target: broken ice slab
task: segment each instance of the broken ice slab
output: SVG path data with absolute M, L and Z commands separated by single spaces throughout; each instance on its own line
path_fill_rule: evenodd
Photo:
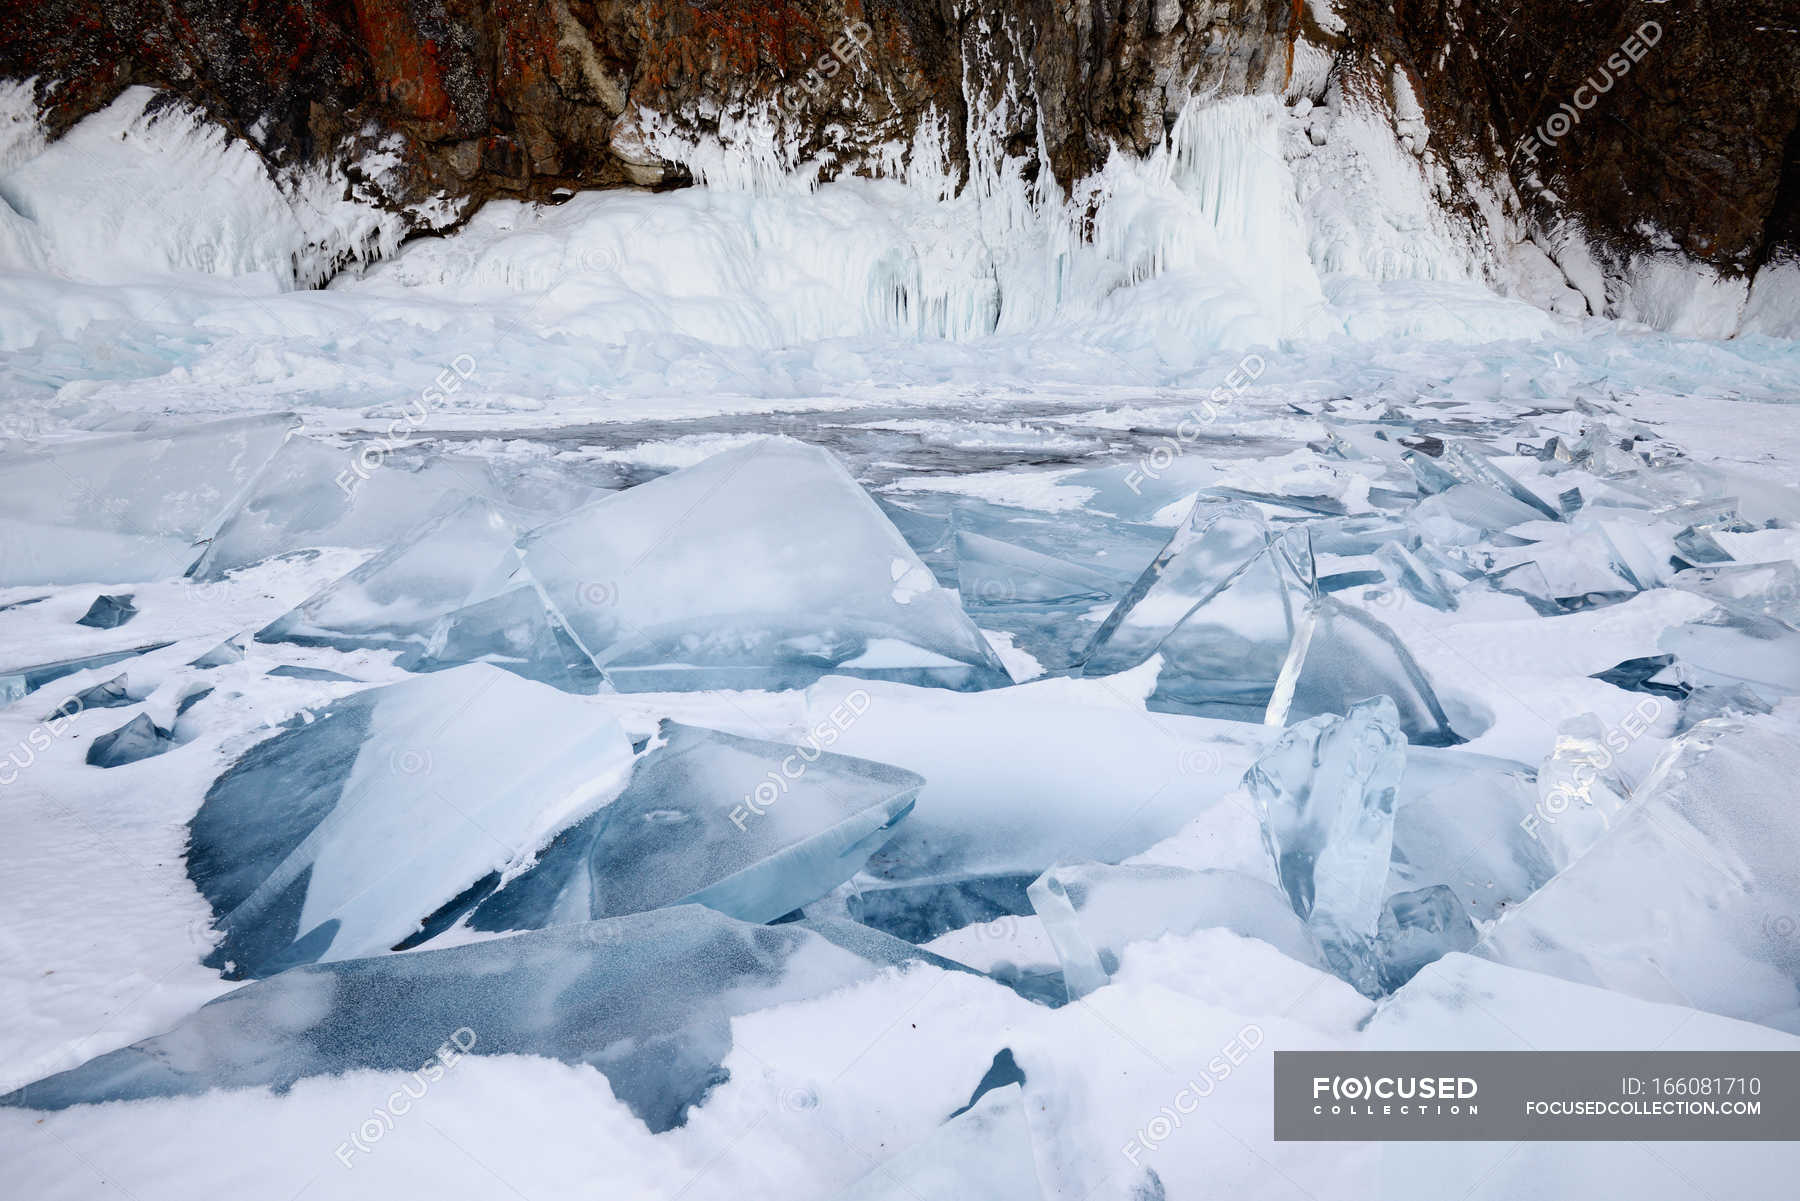
M 132 603 L 134 597 L 130 594 L 118 595 L 102 594 L 96 598 L 89 608 L 76 624 L 97 629 L 112 629 L 123 625 L 135 617 L 138 611 Z
M 119 650 L 61 660 L 29 666 L 0 669 L 0 681 L 10 681 L 6 686 L 22 697 L 53 681 L 81 671 L 107 666 L 172 645 L 165 641 Z
M 954 545 L 957 561 L 956 581 L 959 593 L 966 608 L 1024 605 L 1046 606 L 1087 604 L 1112 598 L 1120 582 L 1095 570 L 965 530 L 956 530 Z
M 696 902 L 744 920 L 768 922 L 820 898 L 861 869 L 871 854 L 893 836 L 895 825 L 910 811 L 923 778 L 900 768 L 823 751 L 815 738 L 797 744 L 766 742 L 665 721 L 656 744 L 639 761 L 620 797 L 562 832 L 527 869 L 477 905 L 469 921 L 475 929 L 512 931 Z
M 577 677 L 591 675 L 582 656 L 560 638 L 550 614 L 520 563 L 514 544 L 519 532 L 511 520 L 488 500 L 451 497 L 447 508 L 401 540 L 257 632 L 258 642 L 397 652 L 396 666 L 425 673 L 472 662 L 485 662 L 570 691 L 593 691 L 577 685 Z
M 924 1141 L 878 1165 L 838 1197 L 838 1201 L 963 1201 L 975 1197 L 987 1201 L 1041 1201 L 1043 1194 L 1039 1184 L 1022 1087 L 1015 1083 L 989 1090 L 964 1111 L 948 1120 Z
M 1682 680 L 1674 655 L 1665 654 L 1631 659 L 1589 677 L 1605 682 L 1626 691 L 1635 691 L 1682 701 L 1692 689 Z
M 175 744 L 171 733 L 155 724 L 148 713 L 137 716 L 123 726 L 95 738 L 88 748 L 85 761 L 88 765 L 105 768 L 119 767 L 162 754 Z
M 59 716 L 67 712 L 82 712 L 92 709 L 121 707 L 135 703 L 135 699 L 128 692 L 129 683 L 127 674 L 122 674 L 94 685 L 68 698 L 51 716 Z
M 1442 611 L 1454 611 L 1458 605 L 1455 593 L 1434 568 L 1428 566 L 1398 542 L 1388 542 L 1376 551 L 1375 555 L 1389 581 L 1421 603 Z
M 1264 881 L 1237 872 L 1148 865 L 1079 863 L 1054 866 L 1029 887 L 1030 902 L 1056 949 L 1071 1001 L 1106 985 L 1119 963 L 1119 951 L 1132 942 L 1220 927 L 1267 942 L 1291 958 L 1322 970 L 1325 966 L 1317 940 L 1280 891 Z
M 1716 718 L 1730 718 L 1763 715 L 1773 712 L 1773 706 L 1755 690 L 1745 685 L 1703 685 L 1691 688 L 1686 697 L 1682 699 L 1674 731 L 1678 735 L 1686 733 L 1703 721 Z
M 1082 670 L 1090 676 L 1111 675 L 1160 654 L 1163 663 L 1153 698 L 1158 705 L 1182 713 L 1250 719 L 1266 707 L 1291 646 L 1298 614 L 1317 590 L 1313 557 L 1303 526 L 1272 535 L 1256 512 L 1241 505 L 1202 501 L 1159 560 L 1151 565 L 1097 632 Z
M 1027 890 L 1035 877 L 1027 874 L 999 874 L 885 887 L 865 876 L 856 881 L 856 890 L 844 900 L 847 913 L 854 921 L 912 943 L 925 943 L 949 932 L 1032 912 Z
M 464 1054 L 539 1056 L 594 1068 L 606 1076 L 614 1094 L 654 1133 L 676 1128 L 729 1073 L 723 1065 L 731 1050 L 733 1017 L 821 994 L 872 977 L 880 966 L 794 924 L 770 927 L 741 923 L 702 907 L 686 906 L 607 921 L 572 925 L 446 949 L 299 967 L 227 994 L 182 1021 L 177 1028 L 0 1097 L 0 1105 L 47 1110 L 74 1105 L 203 1093 L 212 1089 L 271 1088 L 283 1093 L 301 1079 L 364 1070 L 405 1073 Z
M 1325 594 L 1314 599 L 1304 611 L 1265 713 L 1265 723 L 1272 726 L 1291 725 L 1320 715 L 1346 714 L 1358 703 L 1377 696 L 1388 697 L 1407 740 L 1415 745 L 1441 747 L 1465 741 L 1452 727 L 1429 680 L 1393 631 L 1369 614 Z
M 1352 706 L 1343 717 L 1322 714 L 1288 728 L 1247 773 L 1243 782 L 1256 803 L 1265 845 L 1293 909 L 1317 934 L 1334 969 L 1367 995 L 1376 982 L 1365 944 L 1376 934 L 1392 858 L 1397 792 L 1406 761 L 1406 745 L 1396 709 L 1388 697 L 1376 697 Z
M 1681 680 L 1688 685 L 1749 688 L 1769 704 L 1778 703 L 1782 697 L 1800 695 L 1800 631 L 1772 618 L 1742 616 L 1717 610 L 1707 618 L 1668 629 L 1659 637 L 1658 648 L 1675 656 Z
M 0 545 L 7 549 L 0 561 L 0 585 L 115 583 L 161 579 L 184 574 L 200 554 L 200 546 L 231 513 L 295 423 L 290 413 L 240 418 L 167 430 L 153 430 L 70 443 L 41 454 L 13 458 L 0 465 Z
M 188 664 L 192 667 L 206 669 L 221 667 L 243 661 L 252 637 L 248 632 L 243 632 L 223 641 Z
M 800 687 L 830 672 L 959 688 L 1000 686 L 1011 680 L 954 593 L 942 587 L 868 495 L 829 452 L 787 438 L 769 438 L 738 448 L 588 505 L 527 535 L 521 544 L 529 567 L 574 638 L 614 685 L 624 691 Z
M 1458 483 L 1442 492 L 1426 497 L 1407 514 L 1407 526 L 1418 538 L 1445 545 L 1472 545 L 1518 526 L 1545 519 L 1538 510 L 1494 489 L 1475 484 Z
M 1464 483 L 1485 486 L 1536 510 L 1543 517 L 1550 520 L 1561 520 L 1561 513 L 1497 464 L 1481 450 L 1465 440 L 1447 443 L 1438 463 L 1448 473 Z
M 1698 566 L 1676 573 L 1671 581 L 1673 587 L 1703 596 L 1730 612 L 1753 618 L 1770 618 L 1800 630 L 1800 566 L 1790 560 L 1769 563 Z
M 1463 905 L 1453 890 L 1441 884 L 1424 889 L 1394 894 L 1383 905 L 1374 946 L 1381 989 L 1391 992 L 1401 987 L 1426 966 L 1451 953 L 1471 950 L 1479 936 Z
M 1244 573 L 1249 563 L 1268 548 L 1268 523 L 1249 505 L 1202 499 L 1096 632 L 1083 668 L 1088 675 L 1114 674 L 1145 662 L 1177 626 L 1202 604 Z
M 476 496 L 501 506 L 515 505 L 525 510 L 564 511 L 599 496 L 599 491 L 565 480 L 549 480 L 548 491 L 530 479 L 510 488 L 504 485 L 487 459 L 384 453 L 375 464 L 367 463 L 364 451 L 375 443 L 342 447 L 295 435 L 283 445 L 259 477 L 249 495 L 215 535 L 192 573 L 195 578 L 212 581 L 235 569 L 302 548 L 325 547 L 387 548 L 442 510 L 448 497 Z
M 842 731 L 831 750 L 908 768 L 926 778 L 917 807 L 866 869 L 886 886 L 927 885 L 1005 875 L 1037 876 L 1062 858 L 1117 861 L 1168 837 L 1228 795 L 1270 736 L 1260 725 L 1147 712 L 1142 699 L 1153 685 L 1147 668 L 1140 673 L 1097 680 L 1058 678 L 975 695 L 834 678 L 821 681 L 805 694 L 804 729 L 816 730 L 828 722 Z
M 1551 752 L 1538 771 L 1539 801 L 1531 831 L 1544 843 L 1558 869 L 1568 866 L 1598 840 L 1624 815 L 1631 793 L 1618 772 L 1615 752 L 1608 742 L 1608 732 L 1596 714 L 1587 713 L 1561 723 Z
M 1534 893 L 1556 869 L 1542 829 L 1548 817 L 1532 769 L 1526 764 L 1458 750 L 1408 747 L 1395 818 L 1393 852 L 1385 890 L 1390 894 L 1444 885 L 1454 890 L 1474 919 L 1487 922 Z
M 224 938 L 209 962 L 239 977 L 271 974 L 296 964 L 380 953 L 413 933 L 425 918 L 488 872 L 517 869 L 558 830 L 581 819 L 622 789 L 631 761 L 630 742 L 617 724 L 581 700 L 485 665 L 470 665 L 359 693 L 249 749 L 214 783 L 190 826 L 188 872 L 213 909 Z
M 1631 811 L 1583 855 L 1490 929 L 1476 952 L 1507 964 L 1652 1000 L 1672 1002 L 1800 1032 L 1800 832 L 1791 785 L 1800 772 L 1800 728 L 1789 708 L 1768 716 L 1704 723 L 1672 745 L 1638 789 Z

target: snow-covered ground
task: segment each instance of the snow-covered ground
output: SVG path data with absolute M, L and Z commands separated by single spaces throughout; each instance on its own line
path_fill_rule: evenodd
M 1668 303 L 1729 339 L 1549 313 L 1579 289 L 1519 273 L 1520 248 L 1479 246 L 1431 203 L 1433 169 L 1354 107 L 1245 100 L 1190 110 L 1164 154 L 1098 176 L 1087 237 L 997 161 L 958 196 L 916 161 L 890 178 L 812 185 L 788 164 L 718 157 L 710 186 L 671 194 L 585 193 L 549 209 L 494 202 L 452 236 L 408 242 L 330 179 L 272 184 L 247 154 L 133 93 L 49 147 L 14 110 L 0 169 L 0 673 L 15 695 L 0 718 L 0 1094 L 173 1030 L 100 1104 L 0 1109 L 0 1169 L 16 1197 L 772 1197 L 1771 1198 L 1791 1196 L 1800 1143 L 1296 1143 L 1272 1138 L 1273 1052 L 1305 1049 L 1800 1050 L 1800 826 L 1788 802 L 1800 687 L 1800 343 L 1778 281 L 1727 316 Z M 1340 730 L 1337 695 L 1392 694 L 1410 745 L 1372 896 L 1447 886 L 1472 932 L 1399 987 L 1353 987 L 1332 926 L 1288 911 L 1249 769 L 1278 781 L 1283 728 Z M 762 775 L 722 767 L 640 811 L 617 771 L 631 753 L 649 790 L 668 720 L 769 746 L 778 803 L 752 807 Z M 424 931 L 424 951 L 386 949 L 491 868 L 501 902 L 559 864 L 547 835 L 594 823 L 587 864 L 532 924 L 487 926 L 466 907 Z M 668 911 L 715 942 L 672 966 L 645 968 L 630 898 L 691 874 L 723 918 Z M 1115 877 L 1124 916 L 1056 910 L 1023 884 L 1076 860 L 1178 874 Z M 328 969 L 257 970 L 266 964 L 469 963 L 433 985 L 340 985 Z M 796 926 L 751 927 L 803 904 L 808 920 L 863 921 L 894 935 L 874 951 Z M 818 754 L 874 760 L 812 796 L 784 764 Z M 610 808 L 653 830 L 705 824 L 705 854 L 606 827 Z M 93 748 L 139 716 L 152 754 L 105 768 Z M 447 704 L 429 688 L 504 663 L 522 677 Z M 184 1026 L 251 975 L 270 1008 Z M 689 1023 L 635 998 L 712 989 L 721 1008 Z M 129 595 L 136 614 L 114 629 L 78 624 L 100 595 Z M 123 657 L 46 680 L 26 669 L 113 652 Z M 1586 764 L 1579 822 L 1552 785 Z M 250 871 L 272 854 L 280 870 L 240 886 L 196 863 Z M 650 1120 L 643 1097 L 673 1090 L 681 1121 Z M 206 432 L 209 421 L 286 412 L 280 419 Z M 703 739 L 706 756 L 770 754 Z M 505 944 L 553 949 L 510 967 Z M 158 1084 L 189 1071 L 213 1092 Z M 1083 670 L 1108 645 L 1119 670 Z

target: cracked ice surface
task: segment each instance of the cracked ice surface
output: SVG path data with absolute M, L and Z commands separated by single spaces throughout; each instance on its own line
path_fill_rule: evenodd
M 1260 347 L 1256 380 L 1196 423 L 1246 348 L 1162 334 L 1163 357 L 1116 307 L 1101 322 L 951 344 L 857 334 L 782 345 L 733 345 L 657 330 L 626 346 L 567 288 L 547 306 L 497 250 L 481 297 L 418 283 L 493 231 L 485 225 L 365 280 L 277 296 L 219 281 L 67 288 L 0 367 L 9 415 L 0 508 L 0 913 L 0 1162 L 21 1197 L 254 1197 L 663 1197 L 1423 1198 L 1785 1196 L 1800 1164 L 1791 1144 L 1434 1145 L 1275 1144 L 1268 1123 L 1273 1051 L 1372 1048 L 1797 1050 L 1794 772 L 1800 443 L 1800 351 L 1756 335 L 1714 343 L 1520 312 L 1497 297 L 1358 281 L 1360 343 L 1329 335 Z M 1192 1119 L 1153 1145 L 1131 1142 L 1223 1049 L 1256 1044 Z M 1325 736 L 1354 721 L 1381 735 L 1353 773 Z M 410 402 L 463 353 L 475 373 L 422 411 Z M 1434 305 L 1458 342 L 1400 339 Z M 50 286 L 40 278 L 0 295 L 10 313 Z

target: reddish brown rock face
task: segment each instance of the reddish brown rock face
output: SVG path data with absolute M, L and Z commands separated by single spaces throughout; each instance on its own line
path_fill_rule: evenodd
M 1008 150 L 1067 185 L 1093 170 L 1115 144 L 1143 152 L 1162 139 L 1188 91 L 1282 91 L 1293 73 L 1297 35 L 1337 56 L 1340 72 L 1405 65 L 1438 144 L 1510 175 L 1542 220 L 1570 214 L 1615 251 L 1641 249 L 1661 230 L 1694 257 L 1746 271 L 1800 238 L 1800 24 L 1790 0 L 1509 0 L 1340 0 L 1341 34 L 1320 29 L 1308 0 L 591 0 L 46 0 L 0 12 L 0 76 L 33 78 L 54 133 L 138 83 L 165 89 L 200 105 L 277 166 L 351 155 L 374 137 L 399 136 L 411 171 L 395 204 L 437 193 L 479 201 L 495 195 L 548 196 L 555 188 L 684 183 L 680 170 L 643 159 L 627 113 L 639 107 L 702 134 L 724 114 L 779 102 L 802 157 L 827 157 L 830 171 L 857 171 L 872 147 L 908 137 L 927 111 L 945 116 L 956 156 L 969 109 L 1020 99 Z M 1648 20 L 1660 32 L 1623 73 L 1606 66 Z M 1580 114 L 1569 130 L 1547 141 L 1541 136 L 1558 112 Z M 1573 104 L 1599 72 L 1608 85 L 1589 108 Z

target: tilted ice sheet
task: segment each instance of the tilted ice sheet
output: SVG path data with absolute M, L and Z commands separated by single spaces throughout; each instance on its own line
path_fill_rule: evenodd
M 560 834 L 530 867 L 476 907 L 470 921 L 479 930 L 523 929 L 621 915 L 676 904 L 701 903 L 743 920 L 769 922 L 817 899 L 859 870 L 910 810 L 923 778 L 886 765 L 823 752 L 816 740 L 797 745 L 748 739 L 670 722 L 633 771 L 630 783 L 615 801 Z
M 386 440 L 376 439 L 341 448 L 299 435 L 290 437 L 260 474 L 248 496 L 215 535 L 192 573 L 201 580 L 219 579 L 228 571 L 301 548 L 331 546 L 386 549 L 445 507 L 445 498 L 452 495 L 479 497 L 503 506 L 511 499 L 490 462 L 475 457 L 429 457 L 386 452 Z M 565 509 L 595 498 L 597 490 L 558 480 L 560 495 L 529 496 L 533 500 L 553 500 Z
M 360 693 L 253 747 L 216 781 L 191 825 L 188 871 L 213 908 L 224 937 L 211 961 L 242 976 L 265 976 L 296 964 L 379 954 L 415 932 L 421 921 L 486 873 L 521 866 L 549 836 L 618 793 L 631 761 L 631 745 L 618 725 L 582 701 L 485 665 L 472 665 Z
M 1800 823 L 1787 799 L 1800 764 L 1796 711 L 1791 702 L 1770 716 L 1704 722 L 1670 747 L 1639 789 L 1630 810 L 1596 844 L 1487 932 L 1478 952 L 1500 962 L 1603 986 L 1650 1000 L 1673 1002 L 1800 1032 L 1800 941 L 1793 933 L 1800 902 Z
M 770 437 L 599 501 L 530 533 L 522 544 L 527 564 L 585 651 L 616 685 L 626 690 L 801 686 L 828 672 L 973 688 L 1005 683 L 1008 677 L 952 592 L 943 588 L 856 481 L 824 450 L 784 438 Z
M 272 414 L 82 440 L 0 463 L 0 585 L 106 583 L 152 580 L 184 574 L 200 554 L 200 545 L 234 509 L 295 422 L 290 414 Z
M 433 671 L 465 663 L 483 661 L 570 691 L 592 691 L 580 682 L 592 674 L 548 610 L 514 548 L 520 531 L 511 518 L 488 499 L 451 493 L 442 497 L 438 513 L 397 539 L 394 544 L 256 633 L 259 642 L 398 651 L 397 666 L 414 671 Z
M 732 1046 L 731 1021 L 736 1016 L 869 978 L 884 964 L 857 956 L 798 926 L 750 926 L 694 905 L 606 921 L 573 925 L 453 948 L 298 967 L 227 994 L 165 1033 L 0 1097 L 0 1105 L 44 1109 L 227 1089 L 272 1088 L 282 1093 L 302 1078 L 365 1069 L 412 1072 L 440 1057 L 445 1043 L 473 1055 L 532 1055 L 592 1066 L 607 1077 L 614 1091 L 653 1132 L 674 1128 L 729 1074 L 722 1065 Z

